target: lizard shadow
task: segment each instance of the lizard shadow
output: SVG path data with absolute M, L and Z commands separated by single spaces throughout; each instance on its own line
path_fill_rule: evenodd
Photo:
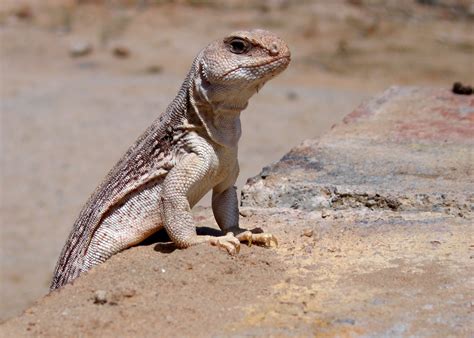
M 154 246 L 154 250 L 161 253 L 171 253 L 177 249 L 176 245 L 173 243 L 165 230 L 162 229 L 150 236 L 137 245 L 141 246 L 144 245 L 144 246 L 156 244 Z M 197 227 L 196 230 L 198 235 L 222 236 L 222 232 L 218 229 L 213 228 L 209 227 Z

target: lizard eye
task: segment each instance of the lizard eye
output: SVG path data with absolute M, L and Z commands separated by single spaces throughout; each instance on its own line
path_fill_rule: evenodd
M 241 54 L 247 52 L 249 48 L 250 47 L 248 42 L 242 39 L 238 38 L 233 38 L 229 43 L 229 48 L 232 53 L 237 54 Z

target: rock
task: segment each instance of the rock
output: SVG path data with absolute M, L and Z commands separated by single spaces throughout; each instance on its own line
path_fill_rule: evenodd
M 69 53 L 71 57 L 82 57 L 88 55 L 93 51 L 93 47 L 91 43 L 87 42 L 76 42 L 71 45 L 69 49 Z
M 246 209 L 240 208 L 239 212 L 240 216 L 245 217 L 249 217 L 253 215 L 254 213 L 252 209 Z
M 108 300 L 107 299 L 107 292 L 104 290 L 96 290 L 94 294 L 94 304 L 106 304 Z
M 473 93 L 473 89 L 472 87 L 468 85 L 464 85 L 460 82 L 456 82 L 453 84 L 452 91 L 453 93 L 461 95 L 472 95 Z
M 159 65 L 149 65 L 145 70 L 146 73 L 153 74 L 158 74 L 162 72 L 163 71 L 163 67 Z
M 129 57 L 131 53 L 129 49 L 127 47 L 121 46 L 117 46 L 113 48 L 112 52 L 115 57 L 120 58 L 127 58 Z
M 286 95 L 288 100 L 293 101 L 299 100 L 298 99 L 298 95 L 296 91 L 290 90 L 292 91 L 288 91 Z
M 25 4 L 21 6 L 14 11 L 14 15 L 19 19 L 24 20 L 29 20 L 33 18 L 33 12 L 30 6 L 26 4 Z
M 344 324 L 355 325 L 356 321 L 354 319 L 350 318 L 340 318 L 342 319 L 337 319 L 333 322 L 340 324 Z
M 249 207 L 274 207 L 295 208 L 301 210 L 323 210 L 322 217 L 327 217 L 327 210 L 346 210 L 357 209 L 403 211 L 443 211 L 451 215 L 472 215 L 471 205 L 474 198 L 470 176 L 474 128 L 471 118 L 474 114 L 474 102 L 469 96 L 452 94 L 450 90 L 412 87 L 392 87 L 369 102 L 360 106 L 327 134 L 318 140 L 308 140 L 293 149 L 278 162 L 268 167 L 259 175 L 249 180 L 242 190 L 241 205 Z

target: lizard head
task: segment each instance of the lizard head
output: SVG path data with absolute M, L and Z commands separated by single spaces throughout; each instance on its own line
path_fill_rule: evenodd
M 269 80 L 285 70 L 290 61 L 290 52 L 286 43 L 281 39 L 271 32 L 259 29 L 248 31 L 237 31 L 222 39 L 213 42 L 203 50 L 198 58 L 198 70 L 195 85 L 202 96 L 212 105 L 230 109 L 241 110 L 246 107 L 248 99 L 255 93 Z

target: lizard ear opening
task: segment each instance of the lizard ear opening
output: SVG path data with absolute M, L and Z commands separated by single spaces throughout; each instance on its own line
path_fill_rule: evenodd
M 200 71 L 198 71 L 200 82 L 201 85 L 205 88 L 207 88 L 211 86 L 211 82 L 209 80 L 202 64 L 200 63 L 199 62 L 198 69 Z

